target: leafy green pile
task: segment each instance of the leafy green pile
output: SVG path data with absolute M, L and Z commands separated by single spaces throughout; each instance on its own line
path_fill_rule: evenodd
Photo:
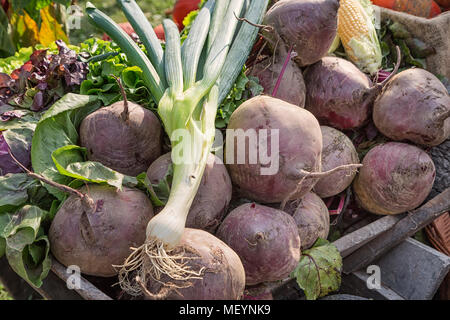
M 121 77 L 124 87 L 128 99 L 142 106 L 152 110 L 156 110 L 156 106 L 149 91 L 144 84 L 141 69 L 131 64 L 124 53 L 122 53 L 120 48 L 113 42 L 106 41 L 95 38 L 90 38 L 80 44 L 80 51 L 88 53 L 91 57 L 111 53 L 117 53 L 117 55 L 98 61 L 89 62 L 89 72 L 86 79 L 81 85 L 80 92 L 81 94 L 98 96 L 102 103 L 106 106 L 122 99 L 119 88 L 114 76 Z
M 408 68 L 415 67 L 426 69 L 426 65 L 425 58 L 435 53 L 435 49 L 429 46 L 422 41 L 412 36 L 403 25 L 397 22 L 394 22 L 388 19 L 382 22 L 381 27 L 377 32 L 381 47 L 383 56 L 382 69 L 387 71 L 391 71 L 397 60 L 395 47 L 399 46 L 402 53 L 402 62 L 400 66 L 400 71 Z

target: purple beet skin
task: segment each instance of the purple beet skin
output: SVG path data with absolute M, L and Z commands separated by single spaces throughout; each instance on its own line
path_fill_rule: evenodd
M 341 130 L 361 127 L 367 120 L 369 116 L 369 112 L 375 98 L 370 79 L 353 64 L 346 60 L 334 57 L 324 57 L 318 62 L 308 67 L 304 73 L 304 77 L 307 91 L 305 108 L 314 114 L 319 121 L 321 125 L 328 125 Z
M 240 206 L 230 212 L 217 231 L 217 236 L 230 246 L 239 256 L 244 266 L 246 277 L 246 285 L 254 285 L 262 282 L 282 280 L 288 276 L 297 265 L 299 261 L 301 253 L 300 248 L 301 244 L 296 222 L 290 215 L 283 211 L 254 203 L 248 203 Z
M 378 145 L 369 151 L 364 158 L 362 162 L 363 166 L 360 170 L 355 180 L 353 185 L 357 201 L 365 209 L 373 213 L 386 215 L 391 214 L 397 214 L 415 209 L 426 199 L 432 188 L 436 173 L 434 163 L 428 154 L 418 147 L 409 144 L 396 142 L 390 142 Z

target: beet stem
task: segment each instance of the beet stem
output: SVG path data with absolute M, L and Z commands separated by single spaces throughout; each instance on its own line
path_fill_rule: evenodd
M 121 81 L 117 76 L 113 75 L 112 75 L 115 79 L 117 82 L 120 89 L 121 94 L 123 98 L 124 109 L 121 115 L 122 119 L 125 121 L 129 120 L 128 119 L 128 102 L 127 98 L 126 93 L 123 86 Z
M 355 169 L 359 168 L 363 166 L 362 164 L 350 164 L 346 165 L 342 165 L 327 171 L 323 172 L 310 172 L 303 170 L 299 170 L 299 177 L 318 178 L 322 178 L 330 175 L 338 171 L 344 170 L 347 169 Z
M 401 63 L 401 51 L 399 47 L 400 46 L 396 46 L 397 56 L 397 61 L 394 67 L 394 69 L 388 77 L 379 84 L 379 86 L 384 87 L 392 78 L 398 71 Z
M 293 48 L 293 46 L 291 45 L 288 51 L 288 53 L 283 65 L 282 69 L 280 73 L 275 86 L 272 93 L 272 97 L 276 97 L 277 93 L 288 64 L 291 59 L 292 52 Z
M 237 17 L 236 13 L 233 12 L 233 13 L 235 17 L 238 21 L 245 22 L 252 26 L 259 28 L 260 28 L 264 31 L 268 32 L 272 32 L 274 29 L 274 27 L 266 25 L 258 24 L 250 22 L 249 20 L 245 18 L 241 18 Z
M 31 171 L 27 168 L 19 161 L 15 158 L 10 149 L 8 147 L 8 152 L 12 159 L 16 162 L 18 166 L 22 168 L 28 176 L 43 182 L 64 192 L 75 196 L 81 199 L 91 208 L 95 208 L 94 201 L 88 195 L 68 186 L 64 185 L 58 183 L 48 179 L 43 176 L 38 174 Z

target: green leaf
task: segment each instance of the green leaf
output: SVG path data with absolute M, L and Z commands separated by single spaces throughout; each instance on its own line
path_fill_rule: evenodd
M 40 226 L 47 213 L 43 210 L 35 206 L 26 205 L 15 213 L 10 214 L 6 213 L 0 214 L 0 237 L 4 239 L 3 243 L 5 243 L 4 250 L 9 263 L 13 270 L 23 278 L 35 286 L 40 288 L 42 281 L 47 275 L 50 269 L 51 263 L 49 256 L 49 242 Z M 0 254 L 2 250 L 0 247 Z
M 6 249 L 6 241 L 5 239 L 0 237 L 0 258 L 2 258 L 5 253 Z
M 126 177 L 126 176 L 111 169 L 98 162 L 88 161 L 77 161 L 80 157 L 84 157 L 85 148 L 75 145 L 68 145 L 55 150 L 52 154 L 52 158 L 55 165 L 60 174 L 73 178 L 93 183 L 106 183 L 118 189 L 121 189 L 124 182 L 138 184 L 137 179 L 133 177 Z
M 298 285 L 304 291 L 305 295 L 308 300 L 315 300 L 339 289 L 341 282 L 342 258 L 337 248 L 326 240 L 319 238 L 311 249 L 304 251 L 298 265 L 291 275 L 291 277 L 296 278 Z
M 77 130 L 82 120 L 89 114 L 98 109 L 101 105 L 100 100 L 94 96 L 81 95 L 70 93 L 64 96 L 59 100 L 43 115 L 36 128 L 32 141 L 31 158 L 34 171 L 56 182 L 63 184 L 69 184 L 72 178 L 59 173 L 52 159 L 52 153 L 59 148 L 70 145 L 75 145 L 78 141 L 79 136 Z M 66 197 L 64 193 L 50 186 L 46 185 L 48 191 L 60 200 Z M 84 160 L 81 154 L 71 162 L 83 162 Z
M 29 177 L 23 173 L 16 174 L 8 174 L 4 176 L 0 176 L 0 214 L 12 211 L 17 208 L 21 206 L 27 202 L 29 197 L 27 190 L 31 187 L 38 185 L 37 181 Z

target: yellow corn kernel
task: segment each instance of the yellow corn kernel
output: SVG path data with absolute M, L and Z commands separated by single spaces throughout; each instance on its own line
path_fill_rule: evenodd
M 361 4 L 359 0 L 341 0 L 338 12 L 338 33 L 348 58 L 362 70 L 371 74 L 376 73 L 381 66 L 382 55 L 380 46 L 372 19 Z

